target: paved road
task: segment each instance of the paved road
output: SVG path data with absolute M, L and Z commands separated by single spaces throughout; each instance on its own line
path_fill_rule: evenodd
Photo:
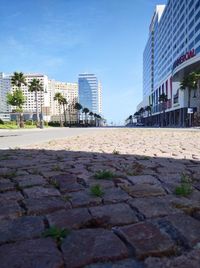
M 56 139 L 61 139 L 66 137 L 78 135 L 90 132 L 98 131 L 104 129 L 102 128 L 70 128 L 48 128 L 46 129 L 35 129 L 13 130 L 0 130 L 0 149 L 5 149 L 18 147 L 38 143 L 36 144 Z

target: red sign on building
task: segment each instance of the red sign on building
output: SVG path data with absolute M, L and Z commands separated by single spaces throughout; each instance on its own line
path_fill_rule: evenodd
M 191 50 L 180 57 L 174 62 L 173 66 L 173 70 L 178 66 L 184 62 L 192 58 L 196 55 L 195 50 L 196 49 L 193 49 Z

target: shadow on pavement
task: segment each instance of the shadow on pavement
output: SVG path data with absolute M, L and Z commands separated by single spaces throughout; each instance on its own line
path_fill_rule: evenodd
M 197 267 L 200 261 L 200 163 L 196 160 L 150 157 L 139 155 L 130 155 L 98 153 L 83 152 L 24 149 L 0 150 L 0 253 L 1 267 L 71 267 L 89 267 L 93 268 L 108 267 Z M 44 231 L 56 227 L 56 231 L 45 236 Z M 69 234 L 63 234 L 63 228 L 69 230 Z

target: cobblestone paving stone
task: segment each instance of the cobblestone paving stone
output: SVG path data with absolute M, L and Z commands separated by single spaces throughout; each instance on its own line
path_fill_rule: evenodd
M 72 137 L 17 149 L 4 150 L 0 152 L 0 267 L 5 268 L 64 268 L 78 268 L 82 267 L 93 268 L 193 268 L 200 267 L 200 131 L 168 129 L 109 129 L 104 131 Z M 184 177 L 188 181 L 185 186 L 190 188 L 188 195 L 177 195 L 175 191 L 177 186 L 183 186 Z M 96 194 L 90 190 L 95 187 L 99 188 Z

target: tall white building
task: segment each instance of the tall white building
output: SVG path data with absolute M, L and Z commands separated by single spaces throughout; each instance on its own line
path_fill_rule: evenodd
M 102 114 L 102 85 L 100 81 L 98 83 L 98 105 L 99 113 Z
M 8 92 L 10 92 L 11 85 L 10 76 L 3 73 L 0 73 L 0 118 L 4 120 L 9 120 L 10 118 L 9 111 L 10 113 L 10 108 L 7 102 L 6 96 Z
M 175 125 L 184 126 L 187 120 L 188 97 L 187 92 L 180 90 L 180 83 L 186 75 L 187 75 L 192 71 L 200 71 L 200 0 L 169 0 L 167 5 L 158 5 L 155 10 L 150 26 L 148 39 L 143 56 L 143 101 L 138 105 L 138 109 L 144 107 L 151 105 L 152 107 L 152 124 L 160 124 L 160 115 L 163 109 L 162 105 L 159 101 L 159 96 L 164 92 L 167 96 L 168 100 L 166 104 L 166 125 Z M 197 99 L 194 91 L 191 97 L 191 106 L 195 112 L 197 108 Z
M 100 83 L 98 80 L 97 76 L 94 74 L 82 73 L 84 74 L 79 74 L 78 83 L 79 97 L 79 101 L 83 108 L 87 108 L 92 112 L 97 114 L 101 114 L 102 112 L 102 88 Z

